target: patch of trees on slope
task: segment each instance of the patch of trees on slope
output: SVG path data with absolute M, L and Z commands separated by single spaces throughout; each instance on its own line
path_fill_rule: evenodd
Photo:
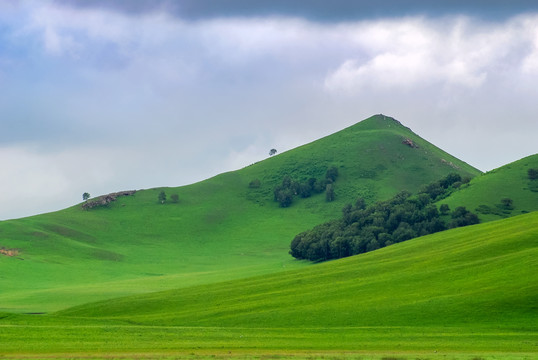
M 445 198 L 462 184 L 466 183 L 471 179 L 464 179 L 458 174 L 450 174 L 442 179 L 425 186 L 414 197 L 407 191 L 401 192 L 388 201 L 382 201 L 366 207 L 363 199 L 359 198 L 354 205 L 348 204 L 342 210 L 342 218 L 319 225 L 294 237 L 290 247 L 290 254 L 298 259 L 305 259 L 313 261 L 322 261 L 340 258 L 367 252 L 417 237 L 441 231 L 447 229 L 479 223 L 477 215 L 469 211 L 464 207 L 458 207 L 451 212 L 447 204 L 442 204 L 439 208 L 433 203 Z
M 300 181 L 293 179 L 289 175 L 285 175 L 280 185 L 278 185 L 273 189 L 274 201 L 278 202 L 281 207 L 288 207 L 292 205 L 295 197 L 307 198 L 315 194 L 325 192 L 325 197 L 328 202 L 334 201 L 335 197 L 335 191 L 334 191 L 336 179 L 338 178 L 338 170 L 334 165 L 333 167 L 328 168 L 324 178 L 319 179 L 312 177 L 304 181 Z M 262 185 L 260 179 L 254 179 L 249 184 L 249 188 L 253 189 L 258 188 Z

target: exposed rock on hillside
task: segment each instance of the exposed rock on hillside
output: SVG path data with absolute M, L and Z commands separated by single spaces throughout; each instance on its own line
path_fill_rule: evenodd
M 407 138 L 405 138 L 402 142 L 403 144 L 408 146 L 412 148 L 418 148 L 418 145 L 414 143 L 411 139 Z
M 119 197 L 124 196 L 128 196 L 132 195 L 137 191 L 135 190 L 131 190 L 129 191 L 123 191 L 100 196 L 94 199 L 89 200 L 82 204 L 82 208 L 86 210 L 101 206 L 105 206 L 114 201 Z
M 447 165 L 457 170 L 461 169 L 460 168 L 460 167 L 451 162 L 444 159 L 441 159 L 441 161 L 442 163 Z
M 0 250 L 0 254 L 3 255 L 11 257 L 18 256 L 19 254 L 19 250 L 17 249 L 8 249 L 4 247 L 1 247 Z

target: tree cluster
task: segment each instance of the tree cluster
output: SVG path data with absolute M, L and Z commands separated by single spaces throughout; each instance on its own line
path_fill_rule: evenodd
M 312 177 L 307 180 L 302 182 L 294 180 L 289 176 L 287 175 L 283 178 L 282 183 L 274 188 L 274 200 L 278 202 L 281 207 L 288 207 L 292 204 L 294 197 L 298 196 L 302 198 L 307 198 L 315 194 L 325 192 L 327 201 L 332 201 L 335 199 L 334 184 L 338 176 L 338 170 L 336 167 L 332 167 L 327 170 L 324 179 L 317 179 Z
M 167 196 L 165 192 L 163 191 L 161 191 L 158 195 L 158 200 L 161 204 L 165 204 L 163 203 L 167 202 Z M 170 197 L 171 202 L 174 203 L 178 203 L 179 201 L 179 195 L 177 194 L 172 194 Z
M 452 213 L 446 204 L 441 205 L 441 213 L 433 203 L 442 199 L 450 194 L 455 188 L 461 185 L 462 178 L 457 174 L 451 174 L 447 177 L 423 187 L 417 195 L 413 196 L 404 190 L 388 201 L 381 201 L 367 207 L 363 199 L 359 198 L 354 205 L 348 204 L 342 209 L 342 218 L 319 225 L 312 229 L 295 236 L 290 246 L 290 254 L 298 259 L 305 259 L 313 261 L 322 261 L 340 258 L 371 251 L 396 243 L 451 228 L 479 223 L 479 218 L 464 207 L 457 207 Z

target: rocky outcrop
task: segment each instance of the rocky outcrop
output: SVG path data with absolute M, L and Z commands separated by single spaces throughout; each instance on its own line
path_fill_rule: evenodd
M 406 145 L 412 148 L 418 148 L 418 145 L 414 143 L 411 139 L 407 138 L 405 138 L 402 142 L 402 144 Z
M 137 190 L 132 190 L 128 191 L 123 191 L 100 196 L 94 199 L 89 200 L 82 204 L 82 207 L 85 211 L 96 207 L 105 206 L 109 204 L 114 201 L 116 201 L 118 197 L 125 196 L 129 196 L 134 194 Z
M 19 254 L 19 250 L 17 249 L 8 249 L 4 247 L 1 247 L 0 250 L 0 255 L 3 255 L 11 257 L 18 256 Z
M 460 170 L 460 167 L 451 162 L 444 159 L 441 159 L 441 163 L 442 163 L 451 167 L 457 170 Z

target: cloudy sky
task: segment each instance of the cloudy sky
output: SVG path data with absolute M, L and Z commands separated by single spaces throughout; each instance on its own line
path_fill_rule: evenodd
M 272 147 L 281 152 L 329 134 L 377 113 L 391 115 L 426 139 L 481 170 L 486 171 L 538 152 L 538 3 L 534 1 L 428 1 L 406 0 L 353 1 L 216 0 L 138 0 L 126 1 L 88 0 L 0 1 L 0 219 L 16 218 L 61 209 L 82 201 L 82 192 L 97 195 L 121 190 L 184 185 L 264 159 Z

